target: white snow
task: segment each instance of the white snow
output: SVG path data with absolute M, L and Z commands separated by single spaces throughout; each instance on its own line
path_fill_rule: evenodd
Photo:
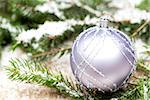
M 61 35 L 67 30 L 73 30 L 72 26 L 76 25 L 91 24 L 96 24 L 99 20 L 99 18 L 91 18 L 88 16 L 84 19 L 86 20 L 75 20 L 73 19 L 64 21 L 60 21 L 56 22 L 56 21 L 51 22 L 47 21 L 42 25 L 40 25 L 38 29 L 33 29 L 25 31 L 24 31 L 20 34 L 19 35 L 16 39 L 18 40 L 18 42 L 22 41 L 26 43 L 29 43 L 34 37 L 36 41 L 39 41 L 41 37 L 45 34 L 47 34 L 51 37 L 52 37 L 56 36 Z
M 138 5 L 143 1 L 141 0 L 112 0 L 112 2 L 108 5 L 111 7 L 115 7 L 119 9 L 114 13 L 114 14 L 113 16 L 115 21 L 119 22 L 122 21 L 128 21 L 132 24 L 133 23 L 139 23 L 143 20 L 150 20 L 150 12 L 146 12 L 145 10 L 140 10 L 137 8 L 135 8 L 137 4 Z
M 6 46 L 2 52 L 0 63 L 1 66 L 0 67 L 3 66 L 1 67 L 6 66 L 8 66 L 10 64 L 9 61 L 10 60 L 16 58 L 21 58 L 19 57 L 23 58 L 27 58 L 27 54 L 20 49 L 18 48 L 14 51 L 12 51 L 10 46 Z
M 55 1 L 49 1 L 41 5 L 37 5 L 35 8 L 35 10 L 39 11 L 44 13 L 45 12 L 53 13 L 54 14 L 59 17 L 59 18 L 64 19 L 64 16 L 62 11 L 60 10 L 63 9 L 68 8 L 72 6 L 73 5 L 69 2 L 64 2 L 60 1 L 62 2 L 59 1 L 59 3 Z
M 143 10 L 144 11 L 134 8 L 125 8 L 118 10 L 114 15 L 114 20 L 118 22 L 123 21 L 128 21 L 132 23 L 139 23 L 143 20 L 150 20 L 150 12 L 147 12 Z
M 16 33 L 16 32 L 20 32 L 24 29 L 20 29 L 20 31 L 18 27 L 18 29 L 15 27 L 11 25 L 9 20 L 0 16 L 0 23 L 1 21 L 0 26 L 1 27 L 5 29 L 7 29 L 11 32 Z
M 94 9 L 87 5 L 83 4 L 78 0 L 53 0 L 49 1 L 41 5 L 36 6 L 35 10 L 39 11 L 44 13 L 45 12 L 53 13 L 54 14 L 60 18 L 62 19 L 66 19 L 65 18 L 62 11 L 60 10 L 64 9 L 69 8 L 74 5 L 75 5 L 84 9 L 90 12 L 91 13 L 97 15 L 95 16 L 99 16 L 102 14 L 100 12 Z
M 140 39 L 139 39 L 135 41 L 134 46 L 136 51 L 137 57 L 137 58 L 141 58 L 146 56 L 142 53 L 147 50 L 146 49 L 144 46 L 146 44 Z
M 20 34 L 19 35 L 17 38 L 18 41 L 22 41 L 28 43 L 26 42 L 30 42 L 34 37 L 36 41 L 40 41 L 38 40 L 45 34 L 49 34 L 51 36 L 61 35 L 62 33 L 68 29 L 71 29 L 71 25 L 66 21 L 62 22 L 64 21 L 55 22 L 51 22 L 47 21 L 42 25 L 40 25 L 38 29 L 33 29 L 25 31 L 24 31 Z
M 110 7 L 123 8 L 131 8 L 135 7 L 135 6 L 140 4 L 142 1 L 143 0 L 112 0 L 112 1 L 109 5 Z

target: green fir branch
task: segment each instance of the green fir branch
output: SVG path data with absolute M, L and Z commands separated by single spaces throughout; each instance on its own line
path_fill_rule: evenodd
M 9 0 L 8 3 L 12 5 L 22 5 L 26 6 L 35 7 L 37 5 L 42 4 L 47 0 Z
M 79 84 L 75 83 L 71 78 L 68 78 L 58 71 L 55 72 L 50 70 L 42 64 L 38 63 L 35 61 L 19 59 L 10 60 L 11 66 L 6 68 L 6 70 L 10 79 L 15 80 L 23 81 L 29 83 L 34 83 L 52 88 L 54 88 L 58 90 L 58 92 L 62 93 L 75 99 L 79 100 L 90 100 L 88 99 L 97 100 L 102 100 L 106 99 L 117 98 L 120 100 L 138 100 L 136 99 L 145 100 L 149 100 L 150 92 L 150 80 L 149 76 L 147 77 L 141 78 L 135 81 L 134 84 L 132 84 L 128 83 L 128 88 L 127 86 L 125 91 L 121 89 L 113 93 L 105 94 L 102 93 L 95 89 L 88 89 L 84 87 Z
M 137 83 L 135 87 L 133 88 L 131 88 L 124 93 L 121 97 L 118 98 L 121 100 L 149 100 L 150 98 L 150 77 L 145 77 L 147 78 L 140 78 Z
M 59 56 L 59 58 L 68 53 L 71 51 L 71 48 L 54 48 L 50 50 L 50 51 L 37 54 L 32 56 L 32 58 L 36 60 L 37 61 L 46 61 L 50 59 L 56 55 L 58 54 Z
M 0 27 L 0 46 L 6 46 L 6 45 L 11 43 L 12 41 L 12 39 L 10 31 L 6 29 Z
M 71 18 L 79 20 L 80 18 L 80 20 L 84 20 L 86 16 L 90 15 L 88 16 L 93 17 L 94 17 L 94 14 L 90 13 L 90 12 L 76 5 L 73 5 L 72 7 L 65 9 L 62 10 L 64 13 L 65 18 L 68 19 L 73 19 Z
M 150 24 L 149 20 L 143 21 L 145 20 L 141 21 L 141 23 L 136 23 L 132 24 L 129 22 L 118 22 L 116 23 L 115 21 L 116 26 L 118 23 L 118 29 L 124 32 L 132 38 L 136 39 L 139 38 L 143 40 L 144 42 L 149 44 L 150 42 Z
M 138 6 L 137 4 L 137 8 L 142 9 L 140 10 L 145 10 L 150 11 L 150 1 L 148 0 L 142 0 L 142 1 Z
M 32 61 L 20 59 L 10 60 L 11 66 L 6 68 L 7 73 L 10 79 L 14 80 L 23 81 L 27 83 L 34 83 L 56 89 L 61 93 L 68 95 L 74 98 L 81 98 L 83 95 L 81 91 L 77 90 L 78 89 L 74 86 L 78 86 L 72 81 L 71 81 L 64 76 L 63 75 L 62 73 L 58 71 L 56 72 L 48 70 L 49 69 L 42 64 L 35 62 L 37 61 Z
M 37 28 L 39 24 L 42 24 L 46 21 L 59 21 L 60 19 L 55 15 L 47 12 L 43 13 L 39 11 L 35 11 L 34 8 L 32 8 L 24 6 L 21 6 L 12 8 L 14 10 L 10 12 L 12 12 L 12 15 L 9 16 L 13 17 L 12 22 L 13 23 L 19 23 L 19 24 L 24 26 L 26 29 Z
M 79 33 L 80 33 L 85 29 L 89 28 L 91 26 L 89 25 L 74 25 L 76 26 L 72 26 L 73 30 L 69 30 L 69 29 L 65 31 L 62 35 L 58 35 L 58 36 L 51 37 L 47 34 L 43 35 L 39 41 L 37 41 L 33 38 L 30 43 L 19 42 L 21 43 L 16 42 L 13 47 L 15 48 L 13 49 L 17 48 L 21 48 L 25 51 L 32 54 L 33 56 L 39 54 L 46 52 L 48 52 L 56 48 L 62 48 L 63 44 L 68 41 L 72 41 L 76 38 Z M 42 57 L 41 55 L 40 59 L 43 60 L 41 61 L 46 60 L 51 58 L 45 57 L 47 58 L 44 58 L 45 56 Z M 35 44 L 38 44 L 38 47 L 36 48 L 35 49 L 33 45 Z M 71 51 L 69 50 L 70 49 L 66 50 L 63 52 Z M 47 56 L 51 57 L 48 55 L 47 55 Z M 59 53 L 61 52 L 56 52 Z

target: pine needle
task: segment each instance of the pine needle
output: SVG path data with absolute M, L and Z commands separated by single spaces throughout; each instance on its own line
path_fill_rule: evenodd
M 53 73 L 53 72 L 48 70 L 48 68 L 41 64 L 36 62 L 37 61 L 32 61 L 21 59 L 13 59 L 10 61 L 11 65 L 11 66 L 6 68 L 7 73 L 10 79 L 14 80 L 23 81 L 29 83 L 34 83 L 45 86 L 52 88 L 54 88 L 58 90 L 58 92 L 62 93 L 66 95 L 68 95 L 74 98 L 80 98 L 82 97 L 82 93 L 78 90 L 76 88 L 74 83 L 68 80 L 71 80 L 66 78 L 65 78 L 61 72 L 57 72 L 57 74 Z

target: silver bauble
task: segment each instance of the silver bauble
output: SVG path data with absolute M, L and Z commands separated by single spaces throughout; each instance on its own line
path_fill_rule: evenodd
M 126 35 L 122 32 L 113 28 L 105 27 L 95 26 L 84 31 L 78 36 L 73 45 L 70 60 L 71 66 L 73 73 L 78 81 L 82 84 L 88 88 L 95 88 L 103 92 L 110 91 L 115 91 L 121 87 L 127 81 L 129 77 L 132 73 L 135 68 L 135 51 L 133 50 L 131 42 Z

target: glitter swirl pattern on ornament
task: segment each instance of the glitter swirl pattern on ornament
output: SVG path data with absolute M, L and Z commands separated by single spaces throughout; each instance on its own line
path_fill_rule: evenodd
M 71 67 L 74 74 L 78 81 L 82 84 L 88 88 L 96 88 L 101 91 L 103 92 L 110 91 L 115 91 L 121 87 L 124 84 L 135 69 L 135 53 L 132 47 L 131 42 L 125 34 L 113 28 L 108 28 L 95 26 L 83 32 L 78 36 L 73 45 L 70 59 L 71 63 Z

